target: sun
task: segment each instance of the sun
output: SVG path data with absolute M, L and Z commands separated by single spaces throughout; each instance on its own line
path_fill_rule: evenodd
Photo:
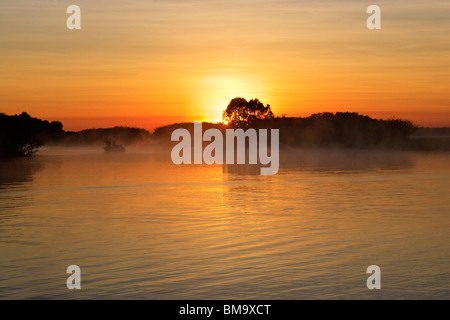
M 203 121 L 228 124 L 227 122 L 222 122 L 222 114 L 231 100 L 237 97 L 245 97 L 246 99 L 259 98 L 264 98 L 263 93 L 264 88 L 261 84 L 261 80 L 253 76 L 235 74 L 222 74 L 220 75 L 208 76 L 202 79 L 197 96 L 196 100 L 199 104 L 200 111 L 202 114 Z

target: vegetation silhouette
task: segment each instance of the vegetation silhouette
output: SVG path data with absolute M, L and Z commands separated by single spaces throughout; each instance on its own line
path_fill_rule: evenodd
M 155 129 L 152 135 L 151 140 L 155 143 L 165 145 L 177 144 L 179 142 L 172 142 L 171 139 L 172 132 L 177 129 L 185 129 L 189 131 L 192 137 L 194 132 L 194 122 L 181 122 L 159 127 Z M 202 130 L 205 131 L 214 128 L 220 130 L 223 134 L 228 127 L 228 126 L 222 123 L 202 122 Z
M 307 117 L 278 117 L 273 114 L 270 105 L 265 105 L 258 99 L 252 99 L 248 101 L 244 98 L 236 97 L 230 101 L 223 113 L 223 123 L 212 123 L 204 122 L 202 126 L 204 131 L 213 128 L 219 129 L 224 135 L 228 128 L 280 129 L 280 147 L 320 148 L 367 149 L 413 150 L 430 151 L 450 151 L 450 128 L 419 128 L 410 121 L 401 119 L 376 119 L 354 112 L 331 112 L 317 113 Z M 171 134 L 175 129 L 184 128 L 193 134 L 194 126 L 193 122 L 176 123 L 156 128 L 153 133 L 140 128 L 118 126 L 111 128 L 98 128 L 88 129 L 77 132 L 64 131 L 62 123 L 58 121 L 49 122 L 32 117 L 24 111 L 21 115 L 6 115 L 0 112 L 0 157 L 32 156 L 37 149 L 45 144 L 68 146 L 81 145 L 102 145 L 108 140 L 122 143 L 126 146 L 133 144 L 147 144 L 151 141 L 154 145 L 165 146 L 171 146 L 177 142 L 171 141 Z
M 229 123 L 233 128 L 246 128 L 251 127 L 257 129 L 263 128 L 280 130 L 280 144 L 292 146 L 313 147 L 369 148 L 376 147 L 395 148 L 404 147 L 408 141 L 408 137 L 416 131 L 417 127 L 407 120 L 396 119 L 378 120 L 354 112 L 316 113 L 306 118 L 296 117 L 274 117 L 269 104 L 265 106 L 257 99 L 253 99 L 248 102 L 243 98 L 238 97 L 231 100 L 223 114 L 222 120 Z
M 261 120 L 254 123 L 254 128 L 279 128 L 280 132 L 280 145 L 286 146 L 307 147 L 367 148 L 400 149 L 408 148 L 409 143 L 409 136 L 415 132 L 417 127 L 408 120 L 396 119 L 390 119 L 386 120 L 373 118 L 353 112 L 337 112 L 335 113 L 327 112 L 325 113 L 318 113 L 304 118 L 298 117 L 279 117 L 271 119 Z
M 58 121 L 51 122 L 32 117 L 25 112 L 19 115 L 6 115 L 0 112 L 0 157 L 4 158 L 11 157 L 18 157 L 31 156 L 41 147 L 46 144 L 51 145 L 69 146 L 78 145 L 103 145 L 105 140 L 120 141 L 126 145 L 137 143 L 145 143 L 149 141 L 151 134 L 147 130 L 138 128 L 122 127 L 119 126 L 112 128 L 89 129 L 78 132 L 74 132 L 64 131 L 62 123 Z
M 244 98 L 240 97 L 236 97 L 230 101 L 227 107 L 223 112 L 222 119 L 224 123 L 228 123 L 230 127 L 239 128 L 246 128 L 250 127 L 257 121 L 267 119 L 272 119 L 274 116 L 272 111 L 270 105 L 263 106 L 264 104 L 256 98 L 248 101 Z
M 275 117 L 269 105 L 265 105 L 257 99 L 248 100 L 238 97 L 231 100 L 222 115 L 223 123 L 216 124 L 207 123 L 203 125 L 203 131 L 213 127 L 219 129 L 224 133 L 227 128 L 280 129 L 280 146 L 288 147 L 319 148 L 329 147 L 336 148 L 377 149 L 408 149 L 415 145 L 410 142 L 410 136 L 418 129 L 411 121 L 399 119 L 376 119 L 353 112 L 339 112 L 333 113 L 329 112 L 312 114 L 308 117 Z M 158 141 L 169 142 L 171 133 L 178 128 L 186 128 L 193 134 L 193 123 L 180 123 L 156 128 L 151 139 Z M 229 123 L 226 127 L 224 123 Z
M 30 156 L 34 154 L 38 148 L 44 145 L 45 141 L 55 141 L 59 139 L 63 136 L 62 123 L 57 121 L 49 123 L 48 121 L 35 118 L 24 112 L 19 115 L 9 116 L 4 114 L 0 114 L 0 156 L 5 157 L 26 156 Z
M 117 126 L 111 128 L 96 128 L 88 129 L 77 132 L 67 132 L 63 144 L 66 145 L 98 145 L 103 144 L 107 141 L 123 143 L 125 145 L 144 143 L 148 142 L 151 136 L 150 132 L 144 129 L 131 127 Z

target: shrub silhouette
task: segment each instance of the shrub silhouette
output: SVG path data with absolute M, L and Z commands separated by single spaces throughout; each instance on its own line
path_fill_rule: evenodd
M 17 156 L 29 156 L 35 153 L 37 149 L 43 145 L 45 140 L 52 140 L 60 138 L 63 134 L 62 126 L 61 122 L 56 121 L 50 123 L 33 117 L 24 112 L 19 115 L 9 116 L 4 114 L 0 114 L 0 156 L 6 157 Z

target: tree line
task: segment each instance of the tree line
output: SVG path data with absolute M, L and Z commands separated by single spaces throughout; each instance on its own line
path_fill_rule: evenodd
M 0 157 L 13 157 L 32 156 L 42 145 L 62 145 L 67 146 L 104 144 L 105 140 L 119 141 L 127 145 L 135 143 L 146 142 L 149 140 L 151 134 L 147 130 L 138 128 L 122 127 L 119 126 L 112 128 L 88 129 L 77 132 L 64 131 L 62 123 L 58 121 L 51 122 L 32 117 L 25 112 L 19 115 L 6 115 L 0 112 Z
M 277 117 L 273 114 L 270 105 L 265 105 L 258 99 L 247 100 L 241 96 L 231 100 L 222 115 L 223 124 L 212 124 L 204 125 L 205 130 L 214 127 L 222 131 L 228 128 L 240 128 L 244 130 L 249 128 L 260 129 L 280 129 L 280 146 L 299 147 L 329 147 L 352 148 L 386 148 L 390 149 L 405 148 L 409 147 L 409 137 L 418 129 L 411 121 L 399 119 L 376 119 L 353 112 L 329 112 L 312 114 L 308 117 Z M 193 129 L 193 123 L 180 123 L 158 128 L 153 132 L 153 138 L 162 141 L 170 141 L 170 133 L 177 128 Z
M 450 138 L 442 137 L 434 140 L 428 137 L 417 138 L 414 133 L 425 129 L 419 128 L 410 121 L 401 119 L 376 119 L 354 112 L 328 112 L 312 114 L 308 117 L 295 117 L 275 116 L 271 109 L 270 105 L 265 105 L 256 98 L 248 101 L 244 98 L 238 97 L 231 100 L 227 107 L 223 112 L 222 123 L 203 123 L 203 129 L 216 128 L 224 132 L 228 128 L 280 129 L 280 147 L 299 147 L 314 148 L 318 147 L 357 148 L 362 149 L 367 148 L 427 150 L 450 150 Z M 74 145 L 84 145 L 103 144 L 105 140 L 112 140 L 128 145 L 132 144 L 153 142 L 162 145 L 171 145 L 171 133 L 178 128 L 185 128 L 193 133 L 193 123 L 177 123 L 156 128 L 153 133 L 141 128 L 120 127 L 83 130 L 79 132 L 64 131 L 62 123 L 58 121 L 49 122 L 32 117 L 25 112 L 19 115 L 10 115 L 0 114 L 0 156 L 29 156 L 35 153 L 38 148 L 45 144 Z M 448 132 L 448 128 L 435 130 L 442 132 Z

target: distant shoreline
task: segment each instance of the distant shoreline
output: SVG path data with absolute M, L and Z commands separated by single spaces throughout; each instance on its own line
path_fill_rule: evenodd
M 242 129 L 251 128 L 280 129 L 280 147 L 319 148 L 363 149 L 407 150 L 420 151 L 450 151 L 450 127 L 417 127 L 408 120 L 398 119 L 376 119 L 356 113 L 344 112 L 335 113 L 318 113 L 305 118 L 299 117 L 277 117 L 255 121 Z M 114 141 L 125 146 L 138 145 L 173 145 L 171 134 L 176 128 L 184 128 L 193 131 L 193 122 L 176 123 L 156 128 L 152 133 L 141 128 L 117 126 L 112 128 L 97 128 L 82 130 L 77 132 L 65 131 L 61 122 L 57 121 L 50 122 L 32 117 L 25 112 L 19 115 L 10 115 L 0 114 L 0 157 L 31 156 L 43 145 L 69 146 L 103 146 L 106 140 Z M 215 123 L 203 122 L 203 130 L 214 128 L 224 131 L 230 127 L 222 123 Z

